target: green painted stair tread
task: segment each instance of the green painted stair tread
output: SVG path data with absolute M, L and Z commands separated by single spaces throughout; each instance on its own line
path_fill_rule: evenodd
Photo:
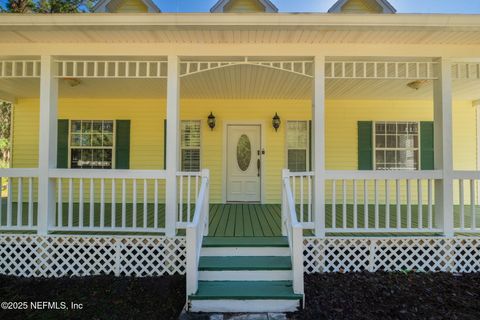
M 295 300 L 302 299 L 302 295 L 294 294 L 292 283 L 291 281 L 199 281 L 199 284 L 197 293 L 189 296 L 190 300 Z
M 223 257 L 209 256 L 200 258 L 199 269 L 201 271 L 230 271 L 253 270 L 267 271 L 268 270 L 291 270 L 292 268 L 290 256 L 254 256 L 250 257 L 238 256 L 231 256 Z
M 289 246 L 287 237 L 205 237 L 203 241 L 203 247 L 287 247 Z

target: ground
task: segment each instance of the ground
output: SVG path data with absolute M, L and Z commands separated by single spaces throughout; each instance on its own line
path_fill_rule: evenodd
M 287 315 L 292 319 L 367 319 L 371 320 L 406 319 L 480 319 L 480 274 L 414 273 L 377 273 L 321 274 L 309 275 L 305 276 L 306 302 L 306 309 L 295 314 Z M 177 319 L 185 304 L 185 278 L 181 276 L 168 276 L 157 278 L 118 278 L 107 276 L 80 278 L 46 279 L 30 279 L 0 276 L 0 302 L 42 301 L 73 302 L 83 304 L 83 310 L 38 310 L 10 311 L 0 310 L 0 319 L 167 319 Z M 190 319 L 209 319 L 210 315 L 196 315 Z
M 107 319 L 111 320 L 122 319 L 177 319 L 185 303 L 185 278 L 181 276 L 168 276 L 156 278 L 118 278 L 107 276 L 80 278 L 43 279 L 31 279 L 0 276 L 0 302 L 25 302 L 37 301 L 66 302 L 69 307 L 71 302 L 84 305 L 82 310 L 31 310 L 30 305 L 29 310 L 13 311 L 0 310 L 0 319 L 96 319 Z
M 292 317 L 295 319 L 367 319 L 371 320 L 376 319 L 386 320 L 391 319 L 473 319 L 480 319 L 480 274 L 467 274 L 461 275 L 442 273 L 351 273 L 347 274 L 323 274 L 307 275 L 305 279 L 306 309 Z

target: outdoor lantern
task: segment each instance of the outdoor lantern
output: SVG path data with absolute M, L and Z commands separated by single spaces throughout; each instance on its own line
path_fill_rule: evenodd
M 280 129 L 281 120 L 278 114 L 279 113 L 275 113 L 275 115 L 272 120 L 272 124 L 274 129 L 276 130 L 274 131 L 278 131 L 279 127 Z
M 216 123 L 216 119 L 212 112 L 211 112 L 209 116 L 208 117 L 208 125 L 211 129 L 213 131 L 214 127 L 215 129 Z

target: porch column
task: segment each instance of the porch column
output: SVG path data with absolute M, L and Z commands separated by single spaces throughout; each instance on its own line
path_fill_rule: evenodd
M 313 135 L 313 167 L 315 175 L 314 178 L 314 205 L 315 227 L 315 235 L 318 237 L 325 237 L 325 56 L 314 56 L 314 63 L 315 68 L 314 77 L 314 100 L 312 113 Z
M 177 211 L 177 179 L 176 175 L 178 170 L 179 135 L 179 62 L 178 56 L 168 56 L 168 68 L 167 91 L 167 129 L 166 168 L 167 173 L 166 190 L 166 209 L 165 218 L 166 236 L 175 236 Z
M 435 217 L 436 227 L 442 229 L 444 236 L 450 237 L 454 235 L 453 210 L 453 159 L 452 136 L 453 132 L 452 127 L 452 78 L 451 73 L 452 67 L 450 59 L 440 58 L 436 67 L 436 72 L 437 80 L 434 81 L 434 133 L 435 169 L 443 171 L 443 179 L 435 181 Z
M 40 114 L 39 137 L 39 160 L 38 164 L 39 168 L 38 189 L 38 234 L 45 235 L 48 233 L 48 228 L 54 224 L 55 214 L 55 204 L 56 200 L 55 195 L 55 181 L 49 178 L 49 169 L 56 169 L 57 161 L 57 114 L 58 92 L 58 79 L 54 78 L 56 65 L 52 56 L 41 56 L 41 63 L 40 88 Z

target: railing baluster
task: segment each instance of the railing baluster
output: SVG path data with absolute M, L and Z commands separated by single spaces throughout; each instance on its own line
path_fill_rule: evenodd
M 418 228 L 423 229 L 423 184 L 421 179 L 418 179 L 417 182 L 417 194 L 418 198 L 417 203 L 418 203 L 417 207 L 418 217 Z
M 309 176 L 307 176 L 308 186 L 308 222 L 313 222 L 312 215 L 312 190 L 311 177 Z
M 105 180 L 106 179 L 102 178 L 100 180 L 100 227 L 103 228 L 104 228 L 105 224 Z
M 132 222 L 132 228 L 136 228 L 137 226 L 137 181 L 134 177 L 134 179 L 132 179 L 132 203 L 132 209 L 133 213 Z
M 60 178 L 58 178 L 57 192 L 58 196 L 57 195 L 58 207 L 58 211 L 57 226 L 59 227 L 63 227 L 63 202 L 62 195 L 63 197 L 62 179 Z
M 347 188 L 346 181 L 344 178 L 342 181 L 343 187 L 342 192 L 343 190 L 343 206 L 342 211 L 343 209 L 342 216 L 343 214 L 342 219 L 343 227 L 344 229 L 347 228 Z
M 122 179 L 122 208 L 121 206 L 122 214 L 122 228 L 126 228 L 126 179 Z
M 407 179 L 406 182 L 407 201 L 407 228 L 410 229 L 412 228 L 412 221 L 411 202 L 411 183 L 410 179 Z
M 89 227 L 92 228 L 94 227 L 94 185 L 94 180 L 92 177 L 90 180 L 90 192 L 89 197 L 90 195 L 89 204 Z
M 388 230 L 390 227 L 390 181 L 386 179 L 385 182 L 385 226 Z
M 464 198 L 464 181 L 465 180 L 461 179 L 459 181 L 459 186 L 460 214 L 460 227 L 463 231 L 465 228 L 465 217 Z
M 364 179 L 364 228 L 368 229 L 369 227 L 369 211 L 368 204 L 369 206 L 368 195 L 368 180 Z
M 183 219 L 183 175 L 180 175 L 179 182 L 179 222 L 181 222 L 181 224 L 184 220 Z
M 19 227 L 23 226 L 22 225 L 23 205 L 23 178 L 19 177 L 18 179 L 17 206 L 17 221 L 16 225 Z
M 332 180 L 332 228 L 336 228 L 336 180 Z
M 28 179 L 29 186 L 28 187 L 28 225 L 30 228 L 33 227 L 33 183 L 33 179 L 34 178 L 30 177 Z M 1 185 L 1 177 L 0 179 L 0 187 Z M 1 201 L 0 203 L 0 208 L 1 206 Z M 1 218 L 1 213 L 0 215 L 0 220 Z M 1 195 L 0 193 L 0 197 L 1 199 Z
M 401 229 L 402 227 L 401 221 L 402 217 L 401 212 L 401 204 L 400 191 L 401 193 L 400 184 L 400 180 L 398 179 L 396 179 L 396 206 L 397 224 L 397 229 Z
M 79 227 L 82 228 L 83 228 L 84 216 L 84 191 L 83 178 L 80 178 L 79 181 Z
M 471 229 L 474 231 L 476 228 L 476 206 L 475 187 L 475 180 L 471 179 L 470 182 L 470 188 L 471 208 Z
M 358 222 L 357 217 L 358 219 L 357 201 L 357 180 L 355 179 L 353 179 L 353 207 L 354 205 L 353 212 L 353 228 L 356 229 L 358 228 Z
M 116 180 L 117 179 L 113 178 L 111 180 L 111 227 L 114 228 L 116 227 Z M 117 72 L 118 70 L 118 64 L 117 66 Z
M 375 229 L 379 229 L 379 202 L 378 185 L 378 181 L 376 178 L 374 181 L 374 194 L 375 200 L 374 198 L 375 204 L 375 209 L 374 207 L 375 215 Z
M 158 221 L 158 179 L 155 179 L 154 182 L 154 228 L 159 228 Z
M 301 176 L 300 179 L 300 218 L 301 216 L 300 222 L 303 223 L 304 221 L 304 210 L 303 206 L 304 202 L 304 192 L 303 187 L 304 189 L 303 180 L 303 176 Z
M 71 177 L 69 180 L 69 191 L 68 216 L 68 226 L 70 229 L 73 225 L 73 184 L 73 180 Z
M 433 186 L 432 181 L 431 179 L 428 179 L 428 221 L 428 228 L 430 228 L 431 229 L 433 225 L 433 207 L 432 184 Z
M 144 193 L 143 202 L 143 228 L 147 228 L 148 226 L 148 194 L 147 179 L 144 179 L 144 184 L 143 189 Z
M 191 221 L 191 177 L 189 174 L 187 177 L 187 220 L 189 224 Z

